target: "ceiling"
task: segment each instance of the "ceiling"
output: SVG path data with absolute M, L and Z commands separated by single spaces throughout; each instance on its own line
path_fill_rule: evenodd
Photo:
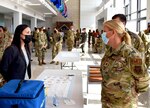
M 44 4 L 46 3 L 39 1 L 41 0 L 19 0 L 19 4 L 24 6 L 25 7 L 29 8 L 34 11 L 36 11 L 45 15 L 45 17 L 49 17 L 55 15 L 54 11 L 55 12 L 57 13 L 57 12 L 53 6 L 52 6 L 50 2 L 48 3 L 45 1 L 47 4 Z M 13 13 L 11 12 L 15 12 L 14 11 L 4 7 L 0 6 L 0 13 L 11 14 Z M 18 1 L 15 0 L 11 0 L 11 1 L 16 3 Z
M 51 14 L 55 14 L 51 11 L 54 10 L 50 4 L 50 3 L 49 4 L 46 1 L 45 2 L 43 2 L 39 0 L 20 0 L 20 3 L 34 10 L 35 10 L 41 13 L 45 14 L 44 13 L 51 13 Z M 49 9 L 50 6 L 52 10 Z M 49 5 L 47 6 L 46 3 Z M 46 2 L 46 3 L 45 3 Z

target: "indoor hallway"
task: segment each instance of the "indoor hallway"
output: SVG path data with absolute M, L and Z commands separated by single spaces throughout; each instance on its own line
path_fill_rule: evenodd
M 88 87 L 88 95 L 87 92 L 87 79 L 88 75 L 87 70 L 88 65 L 100 65 L 101 61 L 101 59 L 103 56 L 103 54 L 100 54 L 92 53 L 92 50 L 86 47 L 86 53 L 84 54 L 80 53 L 81 60 L 79 62 L 75 62 L 74 65 L 75 65 L 74 70 L 80 70 L 78 71 L 82 72 L 82 90 L 85 106 L 84 104 L 84 108 L 101 108 L 101 104 L 100 100 L 101 96 L 100 94 L 101 90 L 101 84 L 89 84 Z M 36 79 L 42 72 L 45 69 L 55 69 L 59 70 L 61 69 L 60 64 L 58 65 L 54 64 L 50 64 L 51 58 L 51 48 L 47 50 L 46 55 L 45 61 L 47 64 L 39 67 L 37 59 L 34 55 L 34 53 L 32 53 L 32 60 L 33 58 L 32 65 L 32 69 L 33 75 L 32 79 Z M 139 103 L 138 101 L 139 107 L 137 108 L 149 108 L 150 104 L 150 98 L 149 100 L 150 94 L 150 89 L 149 91 L 145 93 L 140 96 L 139 97 Z M 79 48 L 77 48 L 72 50 L 76 51 L 81 52 L 81 49 Z M 69 69 L 71 68 L 65 68 L 64 71 Z M 64 48 L 63 51 L 66 51 L 66 48 Z M 70 65 L 69 63 L 68 65 Z

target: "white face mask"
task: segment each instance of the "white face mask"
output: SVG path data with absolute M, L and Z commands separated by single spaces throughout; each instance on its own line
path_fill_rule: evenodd
M 102 39 L 105 44 L 108 44 L 109 38 L 106 37 L 106 32 L 103 32 L 101 36 L 102 36 Z

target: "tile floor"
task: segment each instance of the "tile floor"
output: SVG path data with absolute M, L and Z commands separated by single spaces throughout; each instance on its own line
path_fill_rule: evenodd
M 89 89 L 89 93 L 87 95 L 87 66 L 90 65 L 100 65 L 103 54 L 98 54 L 92 53 L 91 49 L 88 49 L 86 46 L 86 53 L 84 55 L 81 53 L 80 52 L 81 58 L 80 62 L 78 62 L 74 63 L 76 67 L 73 69 L 77 69 L 81 71 L 82 73 L 83 82 L 82 80 L 83 86 L 83 96 L 85 99 L 86 101 L 86 97 L 88 100 L 88 104 L 83 106 L 85 107 L 83 108 L 101 108 L 101 104 L 100 100 L 101 96 L 100 94 L 101 90 L 101 84 L 89 84 L 88 87 L 89 85 L 88 91 Z M 37 57 L 34 56 L 34 53 L 32 53 L 32 60 L 33 58 L 32 65 L 32 73 L 33 71 L 32 79 L 35 79 L 43 70 L 47 68 L 54 69 L 60 69 L 60 65 L 50 64 L 49 64 L 51 60 L 51 49 L 48 49 L 46 53 L 46 55 L 45 62 L 48 64 L 41 66 L 38 65 Z M 140 96 L 139 97 L 139 108 L 150 108 L 150 89 L 149 91 L 145 93 Z M 77 48 L 78 49 L 72 49 L 81 52 L 81 49 Z M 62 50 L 66 50 L 65 48 Z M 86 104 L 87 102 L 87 101 L 85 102 Z

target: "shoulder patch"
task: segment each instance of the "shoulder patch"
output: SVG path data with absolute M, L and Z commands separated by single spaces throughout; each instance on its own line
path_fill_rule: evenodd
M 141 66 L 134 66 L 134 72 L 136 72 L 136 74 L 141 74 L 142 73 L 142 69 Z

